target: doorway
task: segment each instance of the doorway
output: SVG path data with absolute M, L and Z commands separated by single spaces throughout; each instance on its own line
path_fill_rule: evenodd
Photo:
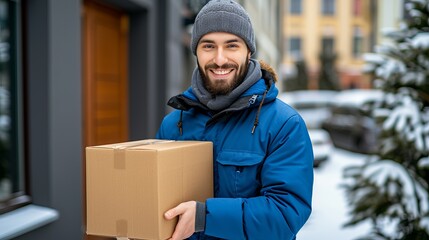
M 123 142 L 129 139 L 128 131 L 129 127 L 128 100 L 128 49 L 129 27 L 129 18 L 125 12 L 89 0 L 84 2 L 82 13 L 82 78 L 83 94 L 82 98 L 83 110 L 83 147 L 97 145 L 112 143 Z M 83 222 L 86 227 L 86 198 L 85 157 L 83 157 Z M 85 235 L 84 239 L 90 240 L 113 239 L 104 237 L 88 236 Z

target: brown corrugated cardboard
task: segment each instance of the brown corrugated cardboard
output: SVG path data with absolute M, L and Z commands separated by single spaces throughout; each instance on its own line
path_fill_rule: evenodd
M 87 234 L 118 237 L 126 237 L 134 239 L 168 239 L 172 234 L 178 219 L 170 221 L 165 220 L 163 216 L 164 212 L 182 202 L 192 200 L 203 201 L 213 196 L 213 176 L 212 143 L 197 141 L 167 141 L 150 139 L 146 140 L 90 147 L 86 148 L 87 224 Z

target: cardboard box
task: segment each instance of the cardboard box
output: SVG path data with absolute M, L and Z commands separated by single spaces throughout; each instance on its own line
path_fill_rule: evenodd
M 208 198 L 213 197 L 213 149 L 212 142 L 186 141 L 143 140 L 139 141 L 89 147 L 86 148 L 87 233 L 93 235 L 120 237 L 126 237 L 134 239 L 168 239 L 172 234 L 178 219 L 170 221 L 164 219 L 163 214 L 169 209 L 184 201 L 195 200 L 204 202 Z

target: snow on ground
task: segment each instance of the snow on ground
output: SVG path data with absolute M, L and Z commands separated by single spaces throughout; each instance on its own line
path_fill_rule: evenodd
M 313 240 L 322 239 L 353 240 L 369 233 L 370 224 L 360 224 L 352 227 L 344 228 L 341 226 L 349 219 L 348 214 L 348 210 L 344 189 L 339 186 L 342 182 L 342 174 L 344 167 L 362 163 L 367 155 L 356 154 L 339 149 L 335 149 L 332 153 L 330 159 L 314 171 L 313 210 L 312 214 L 307 222 L 297 235 L 297 240 Z

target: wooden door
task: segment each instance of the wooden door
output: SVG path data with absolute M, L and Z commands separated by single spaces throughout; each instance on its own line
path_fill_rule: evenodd
M 119 11 L 90 2 L 85 2 L 84 8 L 83 47 L 83 68 L 84 76 L 83 78 L 85 111 L 84 116 L 85 129 L 84 133 L 86 146 L 125 141 L 128 139 L 128 117 L 127 64 L 128 20 L 127 15 Z
M 127 88 L 128 84 L 127 76 L 128 28 L 128 18 L 126 14 L 118 10 L 98 4 L 93 1 L 85 1 L 83 6 L 82 25 L 82 44 L 83 100 L 83 123 L 84 125 L 83 138 L 84 147 L 88 146 L 127 141 L 128 139 L 128 92 Z M 85 174 L 83 174 L 83 212 L 84 217 L 83 222 L 86 227 L 86 181 Z M 113 239 L 109 238 L 90 236 L 85 235 L 84 239 L 90 240 Z M 83 158 L 83 173 L 85 173 L 85 158 Z

